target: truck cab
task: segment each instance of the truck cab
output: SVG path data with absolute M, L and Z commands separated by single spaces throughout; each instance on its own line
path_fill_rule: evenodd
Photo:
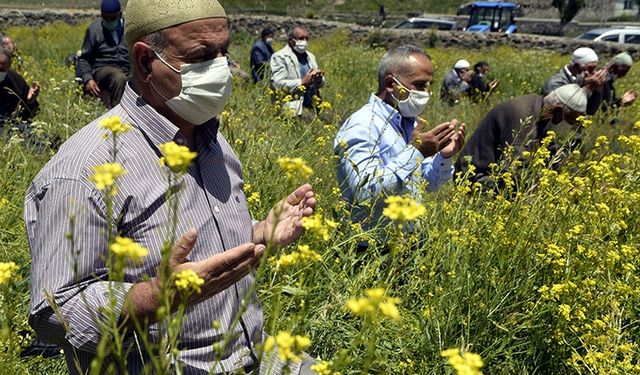
M 465 30 L 471 32 L 502 32 L 508 34 L 518 31 L 514 21 L 517 5 L 513 3 L 505 2 L 475 2 L 471 4 L 470 15 L 468 25 Z

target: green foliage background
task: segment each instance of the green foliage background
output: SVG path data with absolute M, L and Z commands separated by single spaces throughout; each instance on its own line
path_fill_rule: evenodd
M 281 270 L 268 265 L 261 269 L 259 291 L 265 310 L 267 332 L 286 330 L 311 337 L 310 354 L 341 363 L 343 373 L 358 373 L 365 365 L 380 373 L 446 373 L 445 361 L 438 355 L 443 348 L 460 347 L 483 355 L 489 374 L 535 373 L 624 372 L 625 364 L 639 361 L 638 354 L 618 351 L 619 345 L 638 342 L 640 294 L 637 272 L 621 273 L 623 261 L 640 268 L 637 252 L 628 259 L 606 262 L 607 254 L 624 244 L 638 249 L 638 220 L 636 215 L 624 215 L 624 207 L 636 214 L 640 208 L 638 151 L 629 153 L 613 180 L 603 183 L 594 176 L 589 197 L 566 202 L 570 194 L 553 179 L 550 189 L 535 187 L 544 172 L 538 170 L 529 177 L 527 194 L 514 197 L 508 194 L 498 200 L 464 193 L 451 183 L 424 202 L 429 212 L 422 222 L 423 245 L 384 255 L 376 246 L 366 253 L 355 252 L 356 243 L 367 235 L 345 221 L 334 176 L 333 137 L 343 120 L 365 103 L 375 88 L 376 66 L 384 50 L 354 43 L 342 32 L 309 42 L 329 80 L 322 97 L 333 105 L 333 116 L 329 121 L 317 119 L 309 123 L 281 117 L 269 101 L 268 87 L 235 81 L 234 93 L 223 114 L 221 131 L 235 148 L 244 166 L 245 180 L 261 198 L 251 206 L 254 217 L 259 218 L 297 182 L 284 179 L 276 161 L 280 156 L 301 157 L 316 171 L 310 181 L 319 195 L 319 213 L 340 223 L 327 242 L 307 234 L 300 240 L 323 255 L 323 262 Z M 27 322 L 30 257 L 22 217 L 22 201 L 29 182 L 52 155 L 56 147 L 37 152 L 21 145 L 19 136 L 0 141 L 2 160 L 0 167 L 0 197 L 10 202 L 0 210 L 0 260 L 17 262 L 22 279 L 0 299 L 3 309 L 16 315 L 10 322 L 3 313 L 1 323 L 12 328 L 0 339 L 6 350 L 0 351 L 0 373 L 65 373 L 61 359 L 18 359 L 18 350 L 30 340 Z M 62 65 L 65 57 L 80 47 L 85 26 L 55 25 L 37 28 L 13 28 L 6 31 L 16 39 L 23 60 L 16 68 L 28 78 L 41 82 L 41 108 L 36 125 L 40 140 L 53 146 L 105 111 L 98 102 L 82 96 L 70 69 Z M 570 59 L 549 51 L 496 48 L 490 50 L 444 49 L 428 48 L 435 65 L 434 93 L 439 91 L 439 82 L 457 59 L 486 60 L 492 65 L 491 77 L 502 80 L 497 92 L 482 104 L 463 103 L 453 108 L 442 105 L 435 95 L 424 116 L 432 126 L 454 117 L 469 123 L 469 134 L 490 107 L 511 97 L 538 92 L 544 80 Z M 383 321 L 367 327 L 344 308 L 346 300 L 376 286 L 385 287 L 390 295 L 401 298 L 402 322 Z M 619 114 L 621 125 L 609 126 L 609 116 L 598 115 L 584 138 L 586 160 L 602 160 L 610 151 L 594 147 L 594 137 L 603 134 L 612 140 L 611 151 L 627 152 L 615 139 L 618 134 L 637 134 L 638 103 Z M 558 242 L 569 249 L 585 246 L 601 256 L 568 265 L 559 272 L 543 258 L 547 244 Z M 587 321 L 611 319 L 600 340 L 586 341 L 581 319 L 563 320 L 557 312 L 561 303 L 586 310 Z M 544 299 L 538 291 L 543 286 L 570 282 L 582 286 L 559 300 Z M 234 34 L 231 57 L 247 68 L 251 36 Z M 599 364 L 572 364 L 572 353 L 583 354 L 604 352 Z M 635 85 L 639 77 L 637 67 L 617 84 L 620 92 Z M 595 203 L 611 206 L 610 214 L 593 217 Z M 571 171 L 576 176 L 588 175 L 591 170 L 576 162 Z M 585 226 L 579 240 L 567 234 L 578 224 Z M 614 187 L 626 193 L 624 202 L 609 191 Z M 583 287 L 580 280 L 597 280 L 597 287 Z M 626 231 L 613 225 L 621 220 L 626 221 Z M 374 337 L 373 357 L 366 345 Z M 293 249 L 283 249 L 274 257 Z

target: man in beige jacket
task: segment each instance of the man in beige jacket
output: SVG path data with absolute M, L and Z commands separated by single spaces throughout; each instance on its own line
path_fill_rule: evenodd
M 310 34 L 309 30 L 302 26 L 296 26 L 288 33 L 288 44 L 283 48 L 272 55 L 270 62 L 271 75 L 270 80 L 272 88 L 292 97 L 292 100 L 287 101 L 286 106 L 292 109 L 295 114 L 299 116 L 303 114 L 305 108 L 315 108 L 319 101 L 313 99 L 315 95 L 320 99 L 319 89 L 325 85 L 324 73 L 318 66 L 315 56 L 306 50 Z

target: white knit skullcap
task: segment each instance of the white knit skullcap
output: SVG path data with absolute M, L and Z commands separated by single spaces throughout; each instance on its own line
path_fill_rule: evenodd
M 454 69 L 466 69 L 470 68 L 470 64 L 467 60 L 461 59 L 462 60 L 458 60 L 454 65 Z
M 596 53 L 593 49 L 586 47 L 582 47 L 577 49 L 573 52 L 572 59 L 572 63 L 577 63 L 581 65 L 584 65 L 589 63 L 598 62 L 598 57 Z
M 612 62 L 616 64 L 631 67 L 633 63 L 632 57 L 626 52 L 623 52 L 613 57 Z
M 566 107 L 576 112 L 584 114 L 586 112 L 587 102 L 587 96 L 583 88 L 576 84 L 568 84 L 557 88 L 548 95 L 560 102 Z

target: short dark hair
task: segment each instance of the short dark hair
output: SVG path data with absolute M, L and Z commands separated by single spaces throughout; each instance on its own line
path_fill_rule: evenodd
M 269 28 L 264 28 L 261 32 L 261 38 L 264 38 L 269 35 L 274 35 L 274 33 L 273 29 Z
M 474 71 L 478 72 L 479 70 L 480 69 L 486 66 L 486 67 L 490 67 L 489 66 L 488 62 L 484 61 L 478 61 L 474 66 Z

